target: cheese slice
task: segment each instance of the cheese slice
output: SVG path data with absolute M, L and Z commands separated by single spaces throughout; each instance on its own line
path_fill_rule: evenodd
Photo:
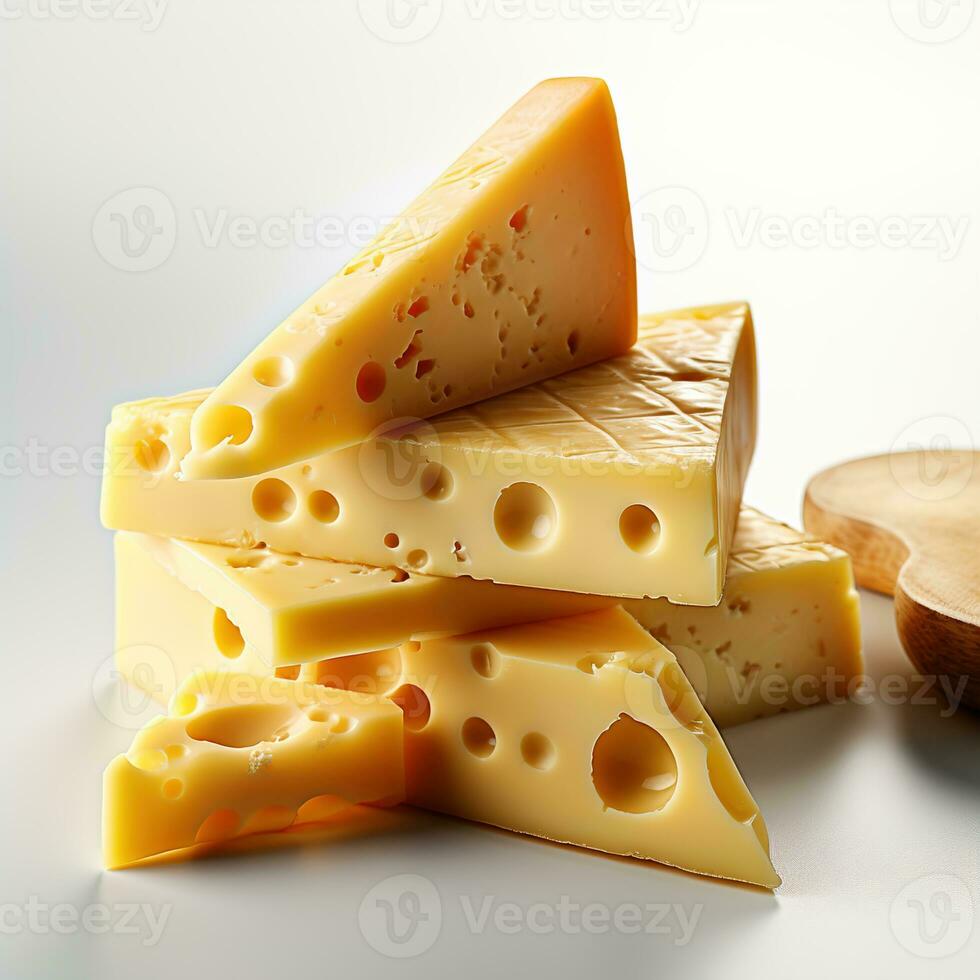
M 651 860 L 696 872 L 773 888 L 781 882 L 771 863 L 766 825 L 715 727 L 670 652 L 650 636 L 622 609 L 615 608 L 568 618 L 404 646 L 403 671 L 392 699 L 405 706 L 406 798 L 415 805 L 553 840 Z
M 471 624 L 468 629 L 543 618 L 546 611 L 568 615 L 612 603 L 613 599 L 414 575 L 398 583 L 392 571 L 304 558 L 295 559 L 261 550 L 246 551 L 121 533 L 116 536 L 117 595 L 116 668 L 136 687 L 165 703 L 177 685 L 198 668 L 224 666 L 268 676 L 274 664 L 286 676 L 373 693 L 388 691 L 401 664 L 393 645 L 434 632 L 414 628 L 438 622 L 429 618 L 431 596 L 439 600 L 430 610 L 440 623 Z M 677 606 L 662 600 L 628 600 L 626 609 L 674 653 L 715 723 L 723 727 L 843 697 L 863 669 L 859 606 L 850 559 L 845 553 L 743 506 L 730 559 L 725 599 L 716 607 Z M 403 604 L 399 591 L 413 582 L 419 598 Z M 376 657 L 354 654 L 377 646 Z M 502 591 L 516 597 L 499 602 Z
M 662 599 L 625 601 L 624 608 L 674 653 L 716 724 L 724 727 L 826 702 L 846 699 L 863 672 L 860 606 L 850 557 L 840 549 L 781 523 L 749 507 L 742 507 L 730 557 L 723 598 L 719 606 L 707 608 L 674 605 Z
M 248 547 L 262 541 L 278 551 L 421 571 L 446 577 L 465 575 L 515 585 L 629 597 L 662 596 L 679 603 L 717 604 L 756 432 L 756 377 L 753 329 L 749 306 L 739 303 L 642 317 L 639 342 L 630 353 L 367 442 L 255 477 L 223 481 L 180 480 L 180 465 L 190 448 L 190 420 L 206 393 L 117 405 L 107 431 L 107 468 L 103 485 L 102 518 L 107 527 Z
M 589 611 L 614 603 L 610 598 L 508 586 L 465 578 L 450 579 L 409 573 L 399 570 L 283 555 L 264 549 L 239 549 L 121 531 L 116 537 L 119 636 L 138 635 L 148 624 L 147 603 L 152 600 L 162 619 L 161 627 L 179 630 L 187 592 L 204 596 L 212 611 L 203 618 L 212 624 L 202 635 L 212 637 L 214 648 L 226 658 L 252 663 L 255 657 L 273 667 L 295 665 L 309 661 L 391 647 L 413 637 L 436 634 L 447 635 Z M 154 566 L 159 566 L 179 582 L 179 589 L 167 588 Z M 187 644 L 174 638 L 175 657 Z
M 636 334 L 636 281 L 627 190 L 615 114 L 606 84 L 599 79 L 567 78 L 545 81 L 532 89 L 366 248 L 276 328 L 201 405 L 192 422 L 192 452 L 182 460 L 183 473 L 190 478 L 230 478 L 255 474 L 364 440 L 381 424 L 400 417 L 424 418 L 626 351 Z
M 369 703 L 339 691 L 294 681 L 224 671 L 201 671 L 190 676 L 173 697 L 168 715 L 159 717 L 138 732 L 129 751 L 113 760 L 104 773 L 103 834 L 104 861 L 107 868 L 120 868 L 146 858 L 192 846 L 285 829 L 298 824 L 320 821 L 353 804 L 370 802 L 397 803 L 404 797 L 402 714 L 390 701 L 375 699 Z

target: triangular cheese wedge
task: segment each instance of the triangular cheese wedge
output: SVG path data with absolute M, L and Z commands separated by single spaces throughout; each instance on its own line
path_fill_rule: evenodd
M 294 825 L 321 821 L 350 805 L 369 802 L 396 803 L 403 798 L 402 713 L 387 700 L 353 696 L 313 684 L 233 672 L 201 671 L 191 676 L 173 696 L 168 716 L 160 716 L 139 732 L 127 754 L 115 757 L 104 773 L 103 830 L 104 861 L 107 868 L 123 867 L 143 859 L 199 844 L 220 842 L 246 835 L 283 830 Z
M 116 535 L 118 648 L 150 642 L 167 650 L 169 662 L 177 668 L 196 657 L 195 667 L 207 666 L 200 649 L 211 649 L 235 667 L 259 662 L 279 667 L 393 647 L 418 635 L 448 635 L 585 612 L 612 605 L 616 600 L 596 596 L 496 584 L 467 578 L 444 578 L 409 573 L 401 570 L 285 555 L 265 549 L 243 549 L 123 532 Z M 155 617 L 159 633 L 151 637 Z
M 192 421 L 192 452 L 182 460 L 183 475 L 192 479 L 248 476 L 362 441 L 382 424 L 398 418 L 426 418 L 626 351 L 636 336 L 636 286 L 629 203 L 615 114 L 606 84 L 599 79 L 571 78 L 542 82 L 517 103 L 370 245 L 277 327 L 203 403 Z
M 755 445 L 757 408 L 754 328 L 749 305 L 741 302 L 641 316 L 638 343 L 626 354 L 438 417 L 407 432 L 388 433 L 356 446 L 241 480 L 181 480 L 180 466 L 189 451 L 193 413 L 207 403 L 205 392 L 117 405 L 108 428 L 101 514 L 106 527 L 228 544 L 264 542 L 277 551 L 385 565 L 447 577 L 467 576 L 515 585 L 632 597 L 664 596 L 674 602 L 713 606 L 719 601 L 742 490 Z
M 695 872 L 774 888 L 781 882 L 770 861 L 766 826 L 726 747 L 674 657 L 619 607 L 570 618 L 403 646 L 403 674 L 393 697 L 405 709 L 406 783 L 410 803 L 535 836 L 659 862 Z

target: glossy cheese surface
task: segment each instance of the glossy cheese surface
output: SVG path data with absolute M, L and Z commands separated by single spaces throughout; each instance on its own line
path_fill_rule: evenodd
M 188 478 L 231 478 L 256 474 L 365 440 L 379 425 L 399 417 L 424 418 L 624 352 L 636 336 L 636 284 L 628 196 L 615 114 L 606 84 L 599 79 L 569 78 L 543 81 L 516 104 L 363 251 L 278 326 L 198 408 L 191 429 L 192 452 L 181 461 Z
M 404 797 L 402 714 L 389 700 L 356 698 L 346 693 L 296 681 L 225 671 L 200 671 L 189 676 L 172 698 L 167 715 L 158 717 L 138 732 L 129 751 L 113 760 L 104 773 L 103 844 L 105 867 L 119 868 L 150 857 L 200 844 L 215 843 L 246 835 L 282 830 L 297 824 L 321 821 L 349 805 L 368 802 L 396 803 Z
M 520 832 L 615 853 L 649 859 L 702 874 L 737 879 L 773 889 L 780 880 L 772 866 L 764 821 L 715 727 L 670 652 L 651 637 L 620 608 L 570 618 L 415 644 L 403 650 L 403 672 L 393 698 L 405 707 L 406 781 L 408 802 Z
M 678 606 L 663 600 L 628 600 L 622 605 L 655 637 L 674 653 L 717 725 L 724 727 L 845 697 L 850 687 L 863 671 L 860 607 L 850 556 L 839 549 L 743 505 L 733 543 L 722 601 L 717 607 Z
M 614 603 L 610 598 L 507 587 L 460 578 L 445 579 L 313 559 L 122 533 L 116 535 L 117 601 L 117 665 L 130 682 L 164 701 L 195 668 L 225 666 L 267 674 L 275 667 L 310 664 L 309 678 L 333 676 L 345 666 L 328 660 L 395 646 L 407 639 L 445 631 L 448 623 L 471 629 L 572 614 Z M 743 505 L 730 557 L 725 596 L 717 607 L 678 606 L 663 600 L 628 600 L 623 606 L 656 638 L 674 653 L 715 723 L 725 727 L 842 697 L 849 683 L 863 671 L 859 601 L 848 554 Z
M 637 345 L 630 353 L 339 451 L 242 480 L 188 481 L 177 478 L 190 444 L 190 421 L 205 392 L 117 405 L 107 432 L 107 473 L 103 484 L 102 517 L 107 527 L 249 547 L 262 542 L 279 551 L 420 571 L 447 577 L 464 575 L 509 584 L 627 597 L 662 596 L 679 603 L 717 604 L 756 432 L 756 373 L 753 325 L 747 304 L 734 304 L 643 316 Z
M 135 643 L 150 614 L 146 606 L 153 604 L 174 629 L 187 602 L 179 588 L 204 598 L 212 608 L 210 628 L 203 631 L 224 657 L 251 663 L 255 658 L 274 667 L 387 648 L 414 637 L 435 634 L 451 634 L 584 612 L 612 604 L 609 598 L 508 586 L 464 578 L 449 579 L 383 568 L 279 554 L 265 549 L 240 549 L 120 531 L 116 540 L 119 637 Z M 180 583 L 176 590 L 160 580 L 160 569 Z M 173 646 L 187 647 L 186 640 Z

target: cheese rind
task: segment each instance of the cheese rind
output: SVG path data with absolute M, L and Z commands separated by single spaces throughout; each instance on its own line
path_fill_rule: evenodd
M 391 702 L 375 698 L 370 704 L 339 691 L 293 681 L 225 671 L 201 671 L 191 675 L 174 695 L 167 715 L 158 717 L 137 733 L 129 752 L 114 759 L 104 773 L 103 830 L 104 861 L 107 868 L 120 868 L 146 858 L 198 844 L 223 841 L 250 834 L 282 830 L 299 823 L 319 821 L 350 805 L 368 802 L 398 803 L 404 796 L 402 714 Z
M 583 612 L 611 605 L 611 598 L 508 586 L 465 578 L 451 579 L 407 573 L 400 570 L 283 555 L 264 549 L 239 549 L 121 531 L 116 537 L 119 633 L 138 635 L 145 625 L 145 598 L 159 578 L 147 564 L 146 555 L 193 593 L 200 593 L 214 608 L 214 643 L 225 657 L 258 658 L 274 668 L 391 647 L 416 636 L 453 634 Z M 184 604 L 172 596 L 167 613 L 173 622 Z
M 751 313 L 744 303 L 642 317 L 639 343 L 629 354 L 450 413 L 407 431 L 397 430 L 358 446 L 242 480 L 186 481 L 177 477 L 189 447 L 190 418 L 205 396 L 203 392 L 116 406 L 107 433 L 108 468 L 103 486 L 102 518 L 107 527 L 248 547 L 262 541 L 278 551 L 398 567 L 449 577 L 466 575 L 508 584 L 628 597 L 664 596 L 674 602 L 713 605 L 719 600 L 746 473 L 754 448 L 756 424 L 755 352 Z
M 400 417 L 424 418 L 626 351 L 636 335 L 636 287 L 628 195 L 614 109 L 605 83 L 598 79 L 568 78 L 547 80 L 531 90 L 380 235 L 271 333 L 198 409 L 192 425 L 192 452 L 182 460 L 183 473 L 190 478 L 245 477 L 361 441 L 383 422 Z
M 766 825 L 720 736 L 670 652 L 651 637 L 622 609 L 614 608 L 571 618 L 413 644 L 403 649 L 403 672 L 393 697 L 405 705 L 406 784 L 409 803 L 553 840 L 656 861 L 695 872 L 774 888 L 781 882 L 770 861 Z

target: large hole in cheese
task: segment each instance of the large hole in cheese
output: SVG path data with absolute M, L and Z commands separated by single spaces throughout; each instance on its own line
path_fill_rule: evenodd
M 631 813 L 648 813 L 662 809 L 670 800 L 676 787 L 677 775 L 676 760 L 667 742 L 658 731 L 622 713 L 618 720 L 601 734 L 593 747 L 592 760 L 592 780 L 597 793 L 608 808 Z
M 619 527 L 621 537 L 623 541 L 632 551 L 643 554 L 653 552 L 660 540 L 661 527 L 659 519 L 652 509 L 642 504 L 635 504 L 626 508 L 620 516 Z
M 296 510 L 296 495 L 288 484 L 278 478 L 267 478 L 256 484 L 252 493 L 252 503 L 254 511 L 261 519 L 271 522 L 280 522 L 285 520 Z
M 251 413 L 243 407 L 234 405 L 214 405 L 200 408 L 195 421 L 195 441 L 199 443 L 202 450 L 212 449 L 226 442 L 235 445 L 243 444 L 252 433 L 253 423 Z
M 495 529 L 502 542 L 512 550 L 530 552 L 542 550 L 553 537 L 557 528 L 557 510 L 551 496 L 538 484 L 519 482 L 504 488 L 498 497 L 494 509 L 493 516 Z
M 215 607 L 213 622 L 213 635 L 215 644 L 221 655 L 229 659 L 234 659 L 240 656 L 244 649 L 244 640 L 240 630 L 229 618 L 223 608 Z
M 205 741 L 220 745 L 239 748 L 253 746 L 262 742 L 273 741 L 282 728 L 294 720 L 300 713 L 298 708 L 290 704 L 256 703 L 212 709 L 190 720 L 187 725 L 187 735 L 198 741 Z

